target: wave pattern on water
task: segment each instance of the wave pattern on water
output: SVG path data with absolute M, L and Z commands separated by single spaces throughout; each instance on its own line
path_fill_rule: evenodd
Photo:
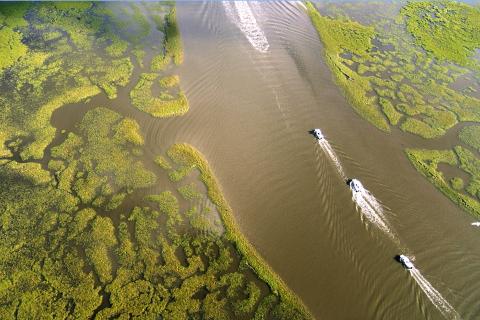
M 228 16 L 237 26 L 244 34 L 252 46 L 258 51 L 265 53 L 268 51 L 270 45 L 264 33 L 258 24 L 248 2 L 249 1 L 235 1 L 232 3 L 227 1 L 223 1 L 222 3 Z
M 345 180 L 346 178 L 343 168 L 335 152 L 327 140 L 325 138 L 323 139 L 318 140 L 319 144 L 324 151 L 329 157 L 335 166 L 339 175 L 341 176 L 341 178 Z
M 458 319 L 460 318 L 458 314 L 453 307 L 430 283 L 420 272 L 418 269 L 414 268 L 410 270 L 412 276 L 422 290 L 433 304 L 442 314 L 445 318 L 450 319 Z
M 360 190 L 356 191 L 352 189 L 352 199 L 362 214 L 367 220 L 385 233 L 398 245 L 401 245 L 395 234 L 390 226 L 388 221 L 385 216 L 383 206 L 374 196 L 357 181 L 360 185 Z M 452 306 L 430 283 L 420 272 L 418 269 L 414 268 L 410 271 L 413 278 L 417 283 L 421 289 L 432 303 L 442 314 L 446 319 L 460 319 L 459 315 Z M 339 175 L 344 179 L 346 178 L 343 168 L 335 152 L 327 140 L 325 138 L 319 140 L 318 143 L 334 164 Z
M 382 207 L 376 198 L 366 189 L 361 189 L 363 190 L 357 192 L 352 190 L 352 198 L 356 205 L 360 210 L 364 217 L 365 217 L 373 224 L 383 231 L 388 235 L 394 238 L 393 233 L 384 215 Z

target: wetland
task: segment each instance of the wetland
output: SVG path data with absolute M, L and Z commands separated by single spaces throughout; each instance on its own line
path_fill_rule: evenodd
M 480 314 L 478 230 L 470 224 L 480 217 L 480 7 L 478 2 L 429 1 L 215 2 L 9 2 L 0 4 L 0 314 L 1 319 L 137 318 L 148 319 L 476 319 Z M 416 268 L 412 271 L 404 270 L 393 258 L 399 254 L 408 254 Z M 359 178 L 365 188 L 361 193 L 351 193 L 344 179 Z M 308 131 L 320 127 L 327 140 L 317 143 Z

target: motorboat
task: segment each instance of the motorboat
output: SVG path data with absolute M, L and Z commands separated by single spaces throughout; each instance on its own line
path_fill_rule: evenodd
M 319 140 L 325 139 L 324 138 L 323 134 L 320 129 L 317 128 L 312 131 L 312 132 L 315 137 Z
M 352 191 L 356 192 L 360 192 L 365 189 L 364 188 L 360 181 L 356 179 L 350 179 L 348 183 L 348 184 Z
M 478 222 L 474 222 L 470 224 L 473 226 L 475 226 L 480 227 L 480 222 L 476 221 Z
M 406 256 L 404 255 L 400 255 L 399 258 L 398 257 L 400 263 L 407 269 L 409 269 L 409 270 L 414 268 L 414 266 L 410 259 Z

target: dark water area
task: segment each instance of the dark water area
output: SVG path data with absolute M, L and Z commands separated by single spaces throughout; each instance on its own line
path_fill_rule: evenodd
M 455 145 L 459 124 L 440 139 L 427 140 L 394 129 L 391 134 L 383 133 L 359 117 L 347 103 L 323 59 L 323 48 L 302 4 L 298 2 L 242 2 L 238 3 L 179 1 L 177 11 L 185 53 L 185 62 L 178 68 L 182 87 L 188 98 L 191 110 L 183 117 L 167 119 L 156 119 L 134 108 L 128 96 L 141 71 L 133 75 L 131 83 L 119 91 L 118 98 L 112 101 L 102 94 L 83 104 L 70 105 L 56 111 L 51 122 L 56 128 L 71 130 L 87 110 L 97 106 L 107 107 L 137 120 L 145 137 L 144 161 L 149 170 L 158 170 L 151 159 L 167 150 L 174 143 L 189 143 L 202 152 L 215 173 L 243 233 L 269 264 L 301 298 L 318 319 L 440 319 L 443 315 L 427 296 L 428 286 L 421 287 L 394 258 L 397 254 L 408 254 L 424 277 L 455 309 L 464 320 L 480 318 L 480 263 L 479 230 L 471 226 L 474 219 L 451 202 L 413 168 L 405 155 L 404 148 L 446 148 Z M 384 207 L 384 214 L 393 230 L 388 236 L 363 218 L 352 199 L 352 193 L 329 158 L 309 132 L 313 128 L 321 128 L 339 158 L 347 177 L 359 179 Z M 131 202 L 153 192 L 155 188 L 133 195 Z M 166 179 L 158 182 L 163 188 L 170 182 Z

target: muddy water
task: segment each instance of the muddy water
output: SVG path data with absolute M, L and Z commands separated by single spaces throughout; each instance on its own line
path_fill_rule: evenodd
M 181 70 L 182 81 L 191 105 L 190 114 L 158 129 L 156 142 L 163 145 L 167 141 L 186 141 L 198 147 L 207 157 L 219 179 L 244 233 L 271 265 L 302 298 L 317 317 L 325 319 L 386 319 L 441 318 L 442 314 L 433 304 L 414 279 L 392 257 L 403 252 L 415 258 L 415 264 L 423 276 L 455 309 L 464 319 L 480 317 L 480 288 L 474 284 L 480 281 L 480 250 L 478 246 L 479 230 L 470 226 L 472 218 L 456 207 L 414 170 L 403 153 L 405 147 L 452 146 L 454 136 L 429 142 L 417 137 L 396 132 L 386 135 L 359 118 L 346 103 L 322 59 L 322 47 L 301 5 L 294 2 L 268 2 L 248 3 L 258 27 L 238 26 L 244 12 L 236 12 L 234 19 L 221 2 L 197 3 L 179 3 L 179 19 L 185 47 L 185 62 Z M 348 176 L 357 177 L 384 206 L 384 213 L 398 240 L 394 241 L 362 218 L 351 199 L 351 194 L 333 164 L 307 131 L 315 127 L 320 127 L 335 150 Z M 258 46 L 251 40 L 252 34 L 258 38 Z
M 480 318 L 480 263 L 479 230 L 469 225 L 474 220 L 454 205 L 413 169 L 402 151 L 407 147 L 443 147 L 453 145 L 455 136 L 449 134 L 441 139 L 430 141 L 396 131 L 389 135 L 379 131 L 356 115 L 333 82 L 328 68 L 322 60 L 322 46 L 301 4 L 294 2 L 255 2 L 225 5 L 221 2 L 179 2 L 178 17 L 185 50 L 185 60 L 179 71 L 182 85 L 190 102 L 190 110 L 185 116 L 171 119 L 155 119 L 134 109 L 128 102 L 128 90 L 121 90 L 115 106 L 122 114 L 131 116 L 139 122 L 146 137 L 147 158 L 162 152 L 175 142 L 191 143 L 204 154 L 218 178 L 242 231 L 272 267 L 303 300 L 318 319 L 435 319 L 453 316 L 436 307 L 425 292 L 430 284 L 465 319 Z M 352 194 L 327 154 L 308 132 L 315 127 L 321 128 L 348 177 L 357 177 L 383 206 L 382 213 L 394 235 L 393 239 L 365 218 L 352 200 Z M 414 278 L 393 259 L 400 252 L 413 256 L 417 271 Z M 63 113 L 57 113 L 57 127 L 71 126 Z M 110 105 L 103 96 L 92 100 L 90 105 Z M 79 117 L 83 111 L 76 115 L 71 107 L 68 117 Z M 423 288 L 418 283 L 427 280 Z

